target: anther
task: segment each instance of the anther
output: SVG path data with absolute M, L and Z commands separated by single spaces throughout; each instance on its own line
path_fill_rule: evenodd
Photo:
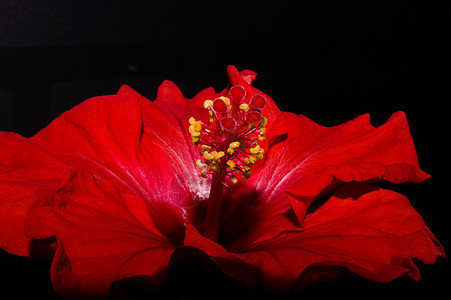
M 203 156 L 205 159 L 210 161 L 213 160 L 214 157 L 215 156 L 207 152 L 204 152 Z
M 219 151 L 221 152 L 216 153 L 213 158 L 214 161 L 218 161 L 220 159 L 225 156 L 225 153 L 223 151 Z
M 242 172 L 242 176 L 245 180 L 246 179 L 250 178 L 251 174 L 250 171 L 244 171 L 246 172 Z
M 207 165 L 203 163 L 202 163 L 200 159 L 197 159 L 196 161 L 196 165 L 200 168 L 205 168 Z
M 229 147 L 233 149 L 239 147 L 240 146 L 240 142 L 236 141 L 231 143 L 230 142 Z
M 206 100 L 204 103 L 204 107 L 205 109 L 209 109 L 213 104 L 213 101 L 211 100 Z
M 244 110 L 246 113 L 249 109 L 249 105 L 245 103 L 241 103 L 243 104 L 240 104 L 239 108 L 242 110 Z
M 191 135 L 191 136 L 196 137 L 200 136 L 200 131 L 195 130 L 195 127 L 192 125 L 189 126 L 189 131 Z
M 236 165 L 232 160 L 228 160 L 227 163 L 228 166 L 230 170 L 233 170 L 236 166 Z
M 261 152 L 261 147 L 259 145 L 255 145 L 257 146 L 253 148 L 249 148 L 251 149 L 249 150 L 252 155 L 256 155 L 259 154 L 260 150 Z
M 230 99 L 224 96 L 220 96 L 219 99 L 222 99 L 227 105 L 227 107 L 230 111 L 231 107 L 231 103 Z

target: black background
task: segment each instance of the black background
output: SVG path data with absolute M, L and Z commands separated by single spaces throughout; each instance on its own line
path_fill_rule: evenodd
M 267 2 L 263 1 L 143 1 L 139 2 L 87 1 L 0 0 L 0 130 L 17 132 L 25 136 L 32 136 L 63 112 L 92 96 L 115 93 L 122 84 L 128 84 L 149 99 L 154 99 L 159 84 L 166 78 L 174 81 L 188 99 L 209 85 L 221 91 L 227 83 L 226 65 L 233 64 L 240 69 L 251 69 L 259 73 L 253 85 L 269 94 L 283 110 L 301 113 L 323 125 L 333 126 L 369 111 L 374 126 L 382 124 L 396 110 L 406 111 L 421 167 L 433 177 L 418 185 L 408 184 L 390 187 L 406 195 L 448 251 L 449 177 L 449 120 L 450 70 L 448 40 L 450 11 L 428 2 L 414 4 L 410 1 L 361 1 L 357 3 L 306 1 Z M 447 259 L 440 259 L 436 265 L 420 265 L 422 279 L 418 282 L 402 278 L 388 284 L 376 284 L 351 276 L 301 292 L 298 297 L 316 297 L 331 293 L 335 296 L 389 296 L 399 292 L 411 297 L 422 296 L 432 297 L 441 295 L 450 281 Z M 0 287 L 5 291 L 12 291 L 19 297 L 33 295 L 58 298 L 49 284 L 48 263 L 37 259 L 16 257 L 0 251 Z M 180 275 L 166 285 L 170 289 L 181 285 L 180 281 L 186 280 L 201 290 L 203 280 L 191 280 L 198 271 L 187 268 L 191 281 Z M 242 293 L 241 289 L 225 282 L 230 295 Z

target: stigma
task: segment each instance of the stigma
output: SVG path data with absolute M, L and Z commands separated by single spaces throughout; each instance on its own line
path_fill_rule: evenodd
M 265 139 L 267 120 L 261 113 L 261 109 L 266 106 L 266 100 L 264 96 L 259 94 L 253 95 L 249 102 L 245 103 L 246 91 L 242 86 L 236 85 L 229 89 L 228 97 L 224 96 L 211 100 L 204 101 L 203 106 L 208 112 L 208 123 L 206 124 L 192 117 L 189 120 L 189 131 L 194 145 L 198 147 L 200 158 L 196 160 L 196 165 L 201 169 L 200 173 L 202 177 L 207 178 L 211 175 L 226 179 L 233 184 L 237 183 L 239 173 L 243 179 L 248 179 L 251 175 L 251 169 L 257 160 L 264 158 L 264 150 L 258 143 Z

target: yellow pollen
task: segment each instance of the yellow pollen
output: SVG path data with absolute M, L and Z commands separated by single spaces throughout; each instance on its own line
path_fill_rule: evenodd
M 195 129 L 191 129 L 191 126 L 193 125 L 191 125 L 189 130 L 191 134 L 192 137 L 198 137 L 200 136 L 200 132 L 198 131 L 193 130 Z
M 224 157 L 225 153 L 222 151 L 219 152 L 214 155 L 214 156 L 213 160 L 216 161 L 217 161 L 223 157 Z
M 211 148 L 211 146 L 206 145 L 202 145 L 201 148 L 205 150 L 210 150 Z
M 211 109 L 212 104 L 213 106 L 213 101 L 211 100 L 206 100 L 204 103 L 204 108 L 207 109 Z
M 243 104 L 240 104 L 239 108 L 242 110 L 246 111 L 246 113 L 249 109 L 249 105 L 245 103 L 241 103 Z
M 236 166 L 236 165 L 232 160 L 228 160 L 227 163 L 227 164 L 231 170 L 235 168 Z
M 260 127 L 260 131 L 262 134 L 266 133 L 266 128 L 262 127 L 261 129 Z
M 190 126 L 193 126 L 196 131 L 199 132 L 202 130 L 202 123 L 199 121 L 194 124 Z
M 206 167 L 206 164 L 202 163 L 200 159 L 197 159 L 196 161 L 196 165 L 200 168 L 202 168 Z
M 257 159 L 253 156 L 251 156 L 249 157 L 244 159 L 245 163 L 248 164 L 255 164 L 256 160 Z
M 229 148 L 233 148 L 232 149 L 236 148 L 240 146 L 240 144 L 237 140 L 236 142 L 233 142 L 229 144 Z
M 230 99 L 224 96 L 220 96 L 219 99 L 222 99 L 226 104 L 228 109 L 230 110 L 232 106 L 231 105 Z
M 261 148 L 258 144 L 253 148 L 251 148 L 249 149 L 251 154 L 254 155 L 258 155 L 260 153 L 261 149 Z
M 234 153 L 234 149 L 230 148 L 228 148 L 227 151 L 227 153 L 232 154 Z
M 237 179 L 236 176 L 232 175 L 229 179 L 232 184 L 236 184 L 237 183 Z
M 190 127 L 190 133 L 191 131 L 192 130 L 200 132 L 202 129 L 202 121 L 197 121 L 192 117 L 190 117 L 189 122 L 191 124 Z
M 204 151 L 203 156 L 206 160 L 211 160 L 209 161 L 213 160 L 214 157 L 215 156 L 207 152 L 205 152 Z
M 267 123 L 267 118 L 263 117 L 262 116 L 261 125 L 262 127 L 266 127 Z
M 209 165 L 209 171 L 217 171 L 218 169 L 217 164 L 213 164 Z
M 201 176 L 204 178 L 208 178 L 207 170 L 206 169 L 202 169 L 204 170 L 201 170 Z

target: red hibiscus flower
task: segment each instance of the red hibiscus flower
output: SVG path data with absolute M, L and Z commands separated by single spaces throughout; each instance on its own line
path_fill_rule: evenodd
M 50 243 L 53 256 L 51 275 L 54 288 L 65 297 L 107 297 L 111 282 L 143 274 L 156 282 L 163 278 L 174 250 L 186 246 L 196 247 L 210 256 L 223 271 L 253 289 L 282 293 L 337 275 L 342 268 L 375 281 L 387 282 L 406 274 L 418 280 L 420 274 L 411 259 L 416 258 L 426 263 L 433 263 L 437 256 L 444 256 L 444 250 L 403 195 L 371 185 L 383 180 L 395 183 L 423 181 L 430 176 L 420 170 L 405 116 L 402 112 L 395 113 L 384 125 L 374 129 L 367 114 L 335 127 L 323 127 L 303 116 L 280 111 L 270 97 L 251 86 L 256 73 L 228 68 L 231 85 L 219 94 L 210 87 L 188 101 L 172 82 L 165 81 L 159 89 L 157 98 L 153 103 L 124 85 L 116 95 L 93 98 L 65 113 L 36 135 L 28 139 L 12 133 L 0 132 L 0 247 L 13 254 L 28 256 L 43 244 Z

